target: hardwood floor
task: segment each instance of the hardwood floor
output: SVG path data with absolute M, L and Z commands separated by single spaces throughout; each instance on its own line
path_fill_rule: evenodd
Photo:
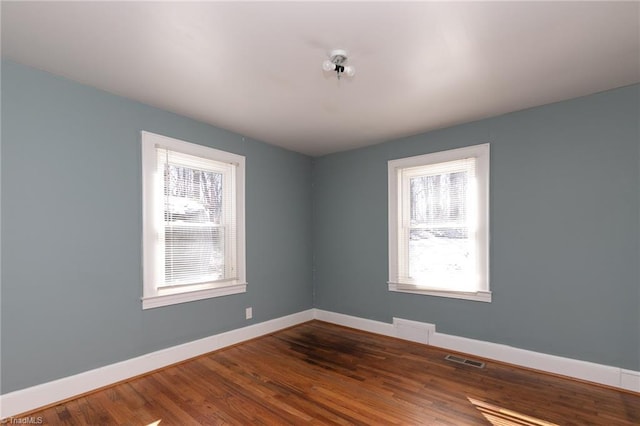
M 640 396 L 556 377 L 488 361 L 483 369 L 453 363 L 443 359 L 448 352 L 431 347 L 353 330 L 317 321 L 313 321 L 229 348 L 218 351 L 53 407 L 26 415 L 50 425 L 207 425 L 222 424 L 245 425 L 318 424 L 415 425 L 623 425 L 640 424 Z

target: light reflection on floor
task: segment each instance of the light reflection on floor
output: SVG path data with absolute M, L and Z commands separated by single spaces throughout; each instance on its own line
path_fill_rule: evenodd
M 519 413 L 515 411 L 507 409 L 472 398 L 467 398 L 493 426 L 513 426 L 517 425 L 530 426 L 558 426 L 557 424 Z

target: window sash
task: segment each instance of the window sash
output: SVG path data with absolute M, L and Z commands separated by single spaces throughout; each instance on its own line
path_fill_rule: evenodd
M 475 246 L 476 224 L 476 206 L 473 187 L 475 182 L 475 158 L 471 157 L 464 159 L 422 166 L 397 169 L 398 177 L 401 183 L 401 189 L 398 195 L 401 200 L 399 204 L 400 210 L 399 214 L 401 223 L 398 234 L 398 244 L 400 248 L 398 282 L 421 288 L 434 288 L 459 291 L 475 291 L 479 286 L 476 281 L 478 277 L 469 274 L 478 269 Z M 417 178 L 449 175 L 455 173 L 465 173 L 467 178 L 467 188 L 464 204 L 466 214 L 463 222 L 450 220 L 428 224 L 423 222 L 419 225 L 412 225 L 411 180 Z M 424 259 L 416 259 L 416 255 L 411 257 L 412 231 L 431 231 L 444 228 L 465 228 L 472 246 L 469 251 L 471 261 L 470 270 L 459 272 L 434 271 L 430 273 L 424 273 L 419 276 L 414 272 L 418 266 L 414 264 Z M 434 269 L 434 262 L 428 262 L 427 268 Z M 441 240 L 437 236 L 434 240 Z
M 156 184 L 159 189 L 158 206 L 155 210 L 158 224 L 157 228 L 158 236 L 156 249 L 158 289 L 228 281 L 238 279 L 236 266 L 235 181 L 235 164 L 221 162 L 191 155 L 165 148 L 161 146 L 156 146 L 157 167 L 156 172 L 157 180 Z M 171 196 L 168 191 L 169 181 L 167 170 L 169 166 L 190 170 L 221 175 L 221 206 L 220 223 L 205 221 L 200 223 L 176 222 L 167 220 Z M 223 230 L 220 244 L 223 258 L 221 274 L 207 273 L 207 266 L 201 263 L 208 257 L 214 257 L 215 245 L 214 237 L 215 229 Z M 189 228 L 200 229 L 212 228 L 211 239 L 202 238 L 203 232 L 197 241 L 190 244 L 183 242 L 175 242 L 176 238 L 167 237 L 177 233 L 176 237 L 183 236 L 182 241 L 196 233 L 185 231 Z M 174 252 L 179 252 L 183 255 L 167 256 Z M 181 276 L 183 279 L 167 279 L 175 276 Z M 188 200 L 194 203 L 198 201 Z

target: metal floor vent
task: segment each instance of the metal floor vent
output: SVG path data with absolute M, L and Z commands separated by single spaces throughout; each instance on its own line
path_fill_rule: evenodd
M 485 364 L 485 363 L 478 361 L 464 358 L 457 356 L 448 354 L 450 355 L 445 355 L 445 359 L 449 361 L 458 363 L 472 366 L 478 368 L 484 368 Z

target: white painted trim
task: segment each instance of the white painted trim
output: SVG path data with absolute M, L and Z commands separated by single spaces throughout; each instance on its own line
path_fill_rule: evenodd
M 314 316 L 314 309 L 301 312 L 240 328 L 169 348 L 164 349 L 127 360 L 38 385 L 5 394 L 0 396 L 0 418 L 6 418 L 30 411 L 115 383 L 235 344 L 312 320 Z
M 395 337 L 396 333 L 392 324 L 357 317 L 318 309 L 314 309 L 314 319 L 361 330 L 388 336 Z
M 142 208 L 143 216 L 142 250 L 143 258 L 143 286 L 142 309 L 147 309 L 204 299 L 246 292 L 246 257 L 245 212 L 245 156 L 160 135 L 141 130 L 142 186 Z M 226 172 L 220 170 L 233 176 L 225 190 L 231 197 L 228 201 L 232 209 L 231 217 L 235 217 L 235 238 L 225 243 L 235 255 L 226 254 L 228 264 L 235 264 L 234 279 L 229 281 L 225 287 L 218 282 L 201 285 L 187 285 L 175 288 L 168 292 L 158 285 L 164 281 L 164 237 L 157 237 L 164 228 L 161 187 L 162 177 L 157 170 L 157 147 L 163 148 L 217 162 L 216 168 L 222 163 L 234 164 L 235 168 Z
M 233 283 L 235 284 L 218 287 L 215 287 L 194 291 L 183 292 L 171 294 L 151 296 L 142 298 L 142 309 L 148 309 L 193 301 L 242 293 L 246 292 L 247 283 Z
M 490 303 L 492 299 L 492 293 L 489 291 L 465 292 L 433 289 L 429 288 L 422 288 L 400 283 L 388 282 L 388 291 L 414 294 L 461 299 L 484 302 Z
M 489 203 L 490 143 L 476 145 L 455 149 L 391 160 L 387 161 L 388 169 L 388 253 L 389 291 L 479 301 L 491 303 L 491 296 L 489 278 L 489 223 Z M 409 211 L 409 179 L 413 176 L 419 176 L 429 172 L 424 169 L 434 166 L 450 167 L 439 164 L 475 158 L 475 178 L 472 184 L 474 189 L 469 191 L 469 195 L 474 201 L 468 200 L 470 206 L 476 206 L 475 213 L 469 217 L 469 225 L 475 236 L 475 272 L 476 282 L 464 283 L 469 288 L 464 291 L 441 288 L 443 283 L 430 282 L 418 283 L 408 276 L 408 267 Z
M 640 371 L 624 370 L 624 368 L 621 372 L 621 376 L 620 387 L 624 389 L 640 392 Z
M 536 352 L 505 345 L 441 333 L 437 332 L 434 324 L 425 323 L 397 318 L 393 318 L 393 324 L 315 309 L 314 318 L 320 320 L 365 331 L 430 345 L 442 348 L 529 368 L 619 388 L 640 393 L 640 372 L 579 360 Z
M 430 339 L 430 344 L 441 348 L 448 349 L 507 363 L 597 383 L 621 388 L 620 368 L 603 365 L 590 362 L 541 353 L 505 345 L 445 334 L 436 332 Z

